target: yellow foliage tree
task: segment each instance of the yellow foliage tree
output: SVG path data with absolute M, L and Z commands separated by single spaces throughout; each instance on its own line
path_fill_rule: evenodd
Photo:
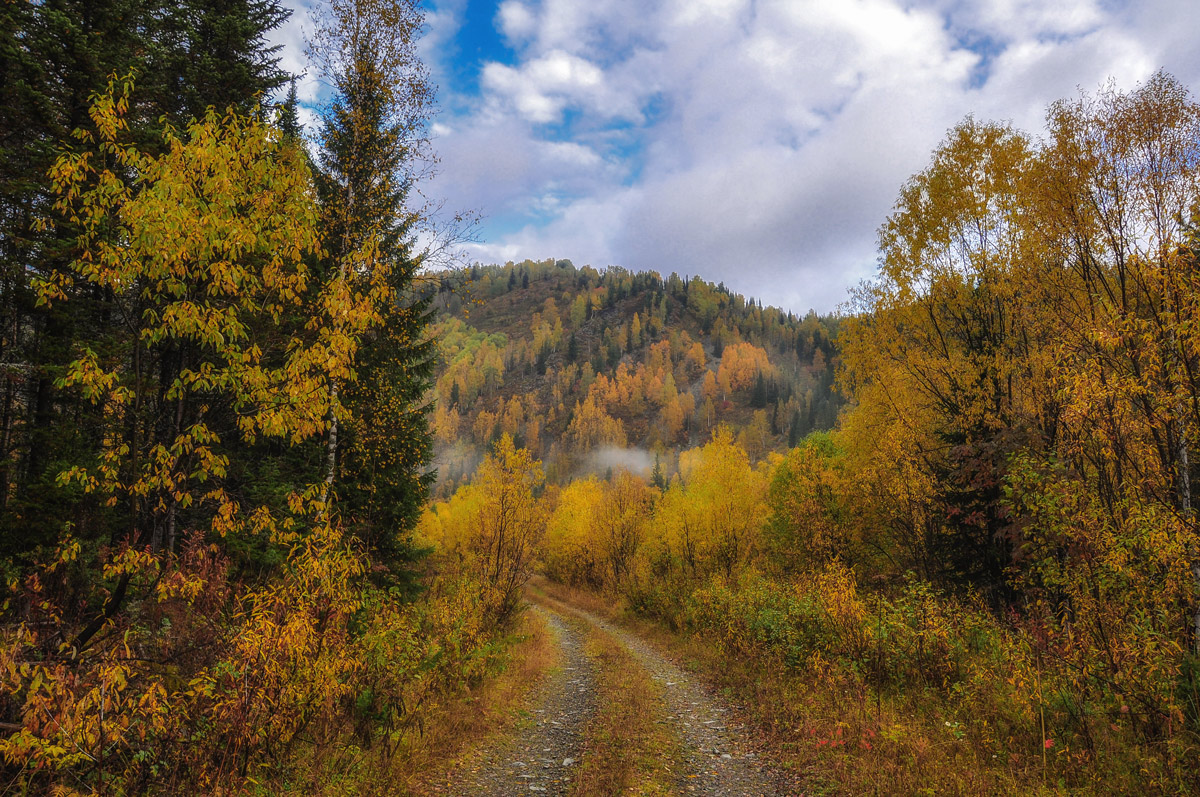
M 585 453 L 600 446 L 624 446 L 626 442 L 625 432 L 620 422 L 613 418 L 599 406 L 590 396 L 581 403 L 577 403 L 565 436 L 572 449 L 577 453 Z
M 462 488 L 446 503 L 435 505 L 424 513 L 418 531 L 480 585 L 490 620 L 502 624 L 510 620 L 519 604 L 521 591 L 530 574 L 537 547 L 545 531 L 545 511 L 533 494 L 544 481 L 541 465 L 526 449 L 516 449 L 510 435 L 504 434 L 478 469 L 472 484 Z
M 600 590 L 605 585 L 605 567 L 592 533 L 596 522 L 595 517 L 604 502 L 605 492 L 601 483 L 595 478 L 574 480 L 560 491 L 553 511 L 550 515 L 541 551 L 541 560 L 547 576 L 564 583 Z
M 774 376 L 775 372 L 764 349 L 749 343 L 733 343 L 724 348 L 716 379 L 724 393 L 750 388 L 760 373 L 766 378 Z
M 61 213 L 80 228 L 77 260 L 38 287 L 41 303 L 73 302 L 80 281 L 109 298 L 131 334 L 115 351 L 82 351 L 61 380 L 100 407 L 99 454 L 93 466 L 72 468 L 59 477 L 109 508 L 123 507 L 129 523 L 97 557 L 93 607 L 74 625 L 49 589 L 70 567 L 82 572 L 80 543 L 65 533 L 53 558 L 29 577 L 30 609 L 21 622 L 6 627 L 0 647 L 0 687 L 21 715 L 21 728 L 0 739 L 0 755 L 31 775 L 57 773 L 72 784 L 95 776 L 102 790 L 131 793 L 158 779 L 177 777 L 202 793 L 239 793 L 299 744 L 323 744 L 345 730 L 344 708 L 370 667 L 356 653 L 348 623 L 367 597 L 361 581 L 368 565 L 331 520 L 319 482 L 291 493 L 282 506 L 258 503 L 227 487 L 231 448 L 267 440 L 280 448 L 318 442 L 341 411 L 332 383 L 354 379 L 354 360 L 364 334 L 381 320 L 380 308 L 393 297 L 371 241 L 345 254 L 357 276 L 318 283 L 306 265 L 319 250 L 317 212 L 307 159 L 263 121 L 210 113 L 181 132 L 168 127 L 156 155 L 133 144 L 124 120 L 131 88 L 127 83 L 96 97 L 90 111 L 94 132 L 81 133 L 82 151 L 60 157 L 52 174 Z M 232 542 L 255 541 L 285 563 L 278 578 L 251 588 L 229 581 Z M 154 362 L 167 378 L 155 386 L 146 369 Z M 406 638 L 399 628 L 376 628 L 394 641 Z M 400 696 L 380 693 L 389 713 Z M 146 418 L 155 401 L 170 411 Z M 396 661 L 396 678 L 412 677 Z M 362 635 L 364 645 L 379 642 L 380 636 Z
M 766 476 L 751 467 L 747 455 L 734 441 L 732 433 L 727 427 L 720 426 L 708 445 L 680 454 L 680 477 L 664 495 L 654 514 L 654 527 L 659 536 L 658 543 L 693 577 L 716 572 L 730 578 L 758 553 L 765 514 Z

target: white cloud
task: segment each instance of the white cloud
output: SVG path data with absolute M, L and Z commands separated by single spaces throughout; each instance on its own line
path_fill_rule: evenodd
M 268 33 L 268 44 L 282 46 L 278 52 L 280 68 L 297 77 L 297 97 L 301 103 L 315 103 L 320 99 L 321 87 L 315 76 L 309 69 L 306 54 L 306 36 L 313 33 L 313 20 L 311 14 L 311 4 L 307 2 L 300 2 L 292 5 L 291 14 L 284 24 Z
M 439 0 L 436 4 L 425 9 L 425 29 L 419 44 L 421 56 L 437 80 L 446 80 L 448 63 L 459 54 L 454 44 L 455 38 L 462 26 L 467 8 L 467 0 Z
M 747 0 L 684 0 L 675 3 L 671 17 L 676 25 L 686 25 L 710 23 L 728 23 L 733 21 L 750 7 Z
M 500 116 L 462 120 L 453 128 L 444 125 L 436 132 L 435 145 L 443 164 L 448 166 L 431 186 L 439 195 L 450 198 L 454 207 L 481 211 L 492 217 L 532 212 L 544 214 L 548 209 L 542 198 L 550 195 L 558 197 L 558 207 L 566 202 L 561 198 L 595 195 L 608 191 L 613 184 L 620 181 L 622 167 L 584 143 L 545 141 L 533 135 L 521 119 Z
M 973 29 L 999 39 L 1010 41 L 1041 37 L 1057 37 L 1079 35 L 1101 26 L 1107 21 L 1097 0 L 1056 0 L 1050 3 L 1043 0 L 967 0 L 942 9 L 953 26 L 962 29 Z
M 564 206 L 558 216 L 545 226 L 529 225 L 501 239 L 480 244 L 469 248 L 471 258 L 487 262 L 503 262 L 531 257 L 531 247 L 537 247 L 540 253 L 536 257 L 543 260 L 547 257 L 573 259 L 578 266 L 587 263 L 600 267 L 621 264 L 614 258 L 610 245 L 612 229 L 619 229 L 626 219 L 625 208 L 629 205 L 627 191 L 595 198 L 584 198 Z M 580 253 L 587 253 L 587 258 L 581 258 Z
M 569 107 L 584 108 L 587 112 L 610 118 L 639 116 L 637 106 L 629 98 L 610 91 L 604 72 L 596 65 L 581 57 L 559 50 L 554 50 L 514 68 L 497 62 L 487 63 L 483 70 L 482 83 L 495 99 L 508 104 L 522 117 L 534 123 L 558 122 L 564 110 Z
M 479 98 L 459 98 L 464 108 L 437 133 L 444 174 L 435 187 L 455 206 L 478 208 L 497 221 L 489 241 L 473 250 L 480 259 L 568 257 L 577 262 L 695 274 L 794 308 L 830 310 L 844 298 L 848 287 L 873 271 L 876 233 L 904 180 L 923 165 L 947 130 L 967 114 L 1006 120 L 1037 133 L 1048 102 L 1094 88 L 1110 76 L 1128 88 L 1163 66 L 1189 84 L 1200 79 L 1200 53 L 1185 21 L 1194 16 L 1189 0 L 1059 0 L 756 0 L 504 0 L 494 22 L 516 54 L 512 62 L 484 65 Z
M 511 44 L 518 45 L 526 41 L 537 31 L 537 19 L 527 6 L 519 0 L 506 0 L 500 4 L 497 14 L 497 21 L 500 31 Z

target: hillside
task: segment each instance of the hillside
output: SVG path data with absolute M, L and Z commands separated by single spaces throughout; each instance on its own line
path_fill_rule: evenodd
M 788 313 L 705 281 L 611 268 L 601 272 L 562 259 L 455 270 L 439 275 L 433 333 L 442 350 L 436 380 L 437 404 L 433 419 L 440 492 L 447 493 L 471 473 L 484 452 L 505 431 L 544 462 L 549 480 L 562 482 L 584 471 L 604 471 L 616 464 L 650 476 L 657 463 L 661 479 L 675 471 L 679 451 L 705 441 L 717 425 L 727 424 L 754 459 L 794 445 L 809 432 L 833 427 L 842 399 L 834 388 L 838 318 Z

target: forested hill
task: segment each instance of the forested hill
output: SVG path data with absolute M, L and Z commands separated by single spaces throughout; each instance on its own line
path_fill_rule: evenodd
M 679 450 L 705 441 L 717 425 L 727 424 L 753 458 L 792 446 L 811 431 L 833 427 L 842 400 L 834 387 L 838 318 L 795 315 L 704 281 L 610 267 L 603 272 L 562 259 L 476 267 L 439 274 L 437 306 L 441 314 L 432 331 L 441 346 L 434 425 L 441 488 L 451 489 L 472 471 L 481 454 L 506 431 L 545 463 L 549 479 L 560 482 L 582 472 L 620 466 L 666 479 L 674 470 Z

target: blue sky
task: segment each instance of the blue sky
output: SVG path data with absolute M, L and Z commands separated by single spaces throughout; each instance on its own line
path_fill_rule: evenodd
M 1127 89 L 1163 67 L 1194 89 L 1200 88 L 1200 4 L 1192 0 L 560 0 L 429 0 L 423 51 L 439 90 L 440 113 L 433 130 L 441 171 L 423 190 L 450 208 L 479 211 L 484 219 L 467 257 L 487 262 L 554 257 L 585 264 L 696 274 L 793 310 L 833 311 L 855 283 L 874 274 L 876 234 L 905 180 L 921 168 L 948 129 L 970 112 L 980 119 L 1007 120 L 1036 135 L 1048 103 L 1113 80 Z M 303 71 L 302 35 L 314 0 L 293 0 L 296 14 L 279 36 L 288 69 Z M 310 102 L 319 99 L 320 87 L 310 78 L 300 88 Z

